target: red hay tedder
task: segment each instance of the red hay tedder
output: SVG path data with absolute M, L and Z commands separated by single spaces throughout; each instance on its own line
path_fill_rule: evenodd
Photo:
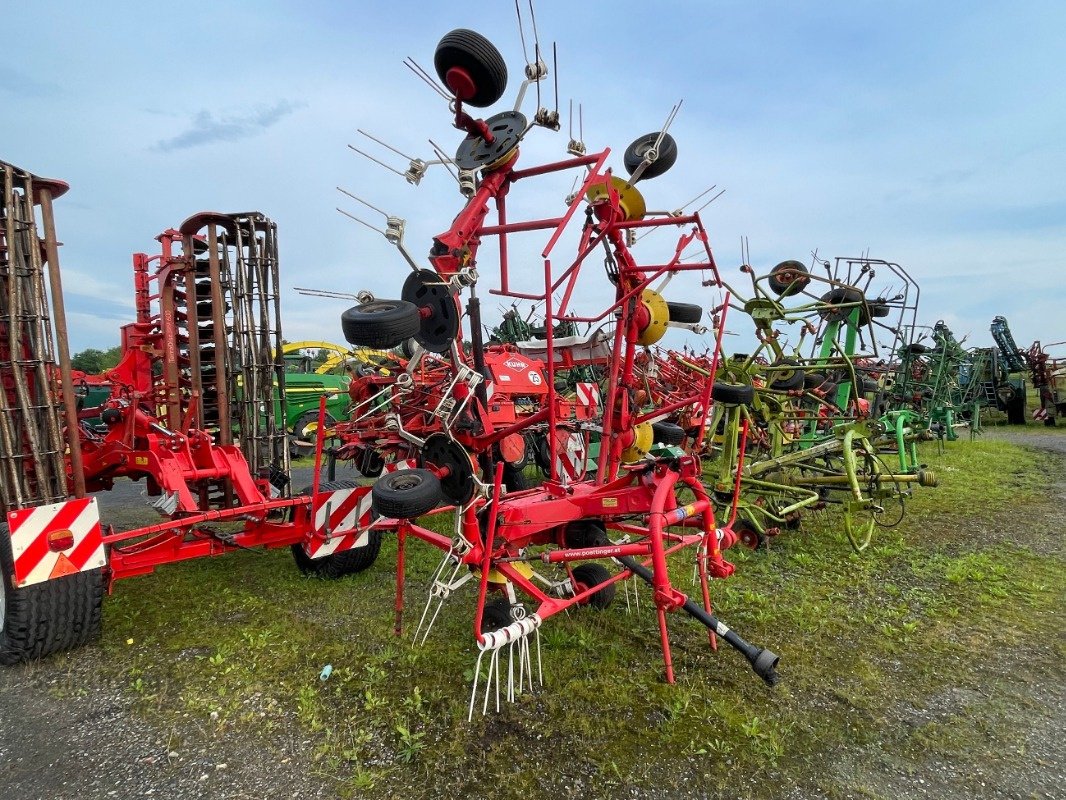
M 668 682 L 674 679 L 667 625 L 668 613 L 682 610 L 708 627 L 711 644 L 718 635 L 743 654 L 766 683 L 776 683 L 777 655 L 749 644 L 717 619 L 710 606 L 709 577 L 726 577 L 734 571 L 721 552 L 737 540 L 728 526 L 718 527 L 698 456 L 656 439 L 654 422 L 685 418 L 694 440 L 703 441 L 704 413 L 713 396 L 718 346 L 705 366 L 669 363 L 666 369 L 687 379 L 669 388 L 650 376 L 645 348 L 658 342 L 670 326 L 700 320 L 701 306 L 667 302 L 659 292 L 677 274 L 696 271 L 716 285 L 719 277 L 699 213 L 649 213 L 637 183 L 665 172 L 677 156 L 676 144 L 665 130 L 639 138 L 624 153 L 628 178 L 616 177 L 608 166 L 610 149 L 590 153 L 573 141 L 566 160 L 521 169 L 518 145 L 534 126 L 557 127 L 550 112 L 539 108 L 532 124 L 516 109 L 476 120 L 463 109 L 493 105 L 505 93 L 506 67 L 495 46 L 475 32 L 459 28 L 443 37 L 434 56 L 437 75 L 449 89 L 455 126 L 466 134 L 454 157 L 468 200 L 449 228 L 434 238 L 426 270 L 413 263 L 398 300 L 378 299 L 366 292 L 341 318 L 345 336 L 352 345 L 389 348 L 413 337 L 418 344 L 402 375 L 392 376 L 383 427 L 402 440 L 420 466 L 384 474 L 373 484 L 372 507 L 398 536 L 397 632 L 403 603 L 405 543 L 412 536 L 444 551 L 416 636 L 425 638 L 448 596 L 472 579 L 478 587 L 473 632 L 480 651 L 469 710 L 473 713 L 484 653 L 490 653 L 483 711 L 494 683 L 499 704 L 501 651 L 518 660 L 518 669 L 507 669 L 509 698 L 533 677 L 531 638 L 540 661 L 538 629 L 548 618 L 582 603 L 602 607 L 611 602 L 619 582 L 636 576 L 652 586 Z M 484 345 L 479 297 L 481 246 L 491 238 L 498 246 L 499 284 L 488 293 L 543 304 L 545 338 L 514 343 L 514 352 L 536 360 L 536 411 L 527 415 L 502 414 L 493 401 L 510 390 L 492 347 Z M 505 201 L 518 183 L 571 174 L 579 176 L 562 217 L 510 220 Z M 496 448 L 502 441 L 536 430 L 547 432 L 549 477 L 537 488 L 515 490 L 505 478 L 508 461 Z M 584 365 L 595 365 L 605 373 L 596 420 L 585 424 L 556 381 L 559 372 Z M 508 256 L 517 234 L 545 235 L 540 251 L 543 268 L 535 290 L 518 291 Z M 566 472 L 563 450 L 582 428 L 598 433 L 601 449 L 593 478 Z M 666 263 L 640 264 L 633 250 L 639 231 L 676 230 L 674 254 Z M 584 268 L 593 254 L 605 261 L 611 296 L 596 314 L 579 314 L 571 303 L 579 293 L 586 305 L 594 294 Z M 700 600 L 689 599 L 671 579 L 668 557 L 686 550 L 694 553 Z M 453 535 L 444 535 L 413 521 L 432 512 L 454 514 Z M 566 229 L 578 225 L 576 255 L 559 257 L 557 246 Z M 587 336 L 555 337 L 559 322 L 589 324 Z M 546 76 L 545 66 L 527 66 L 527 85 Z M 427 409 L 446 409 L 430 430 L 424 424 Z M 464 342 L 461 318 L 469 319 L 469 342 Z M 699 252 L 697 258 L 681 258 L 690 244 Z M 408 392 L 406 401 L 394 392 L 397 385 Z M 371 406 L 378 395 L 369 391 L 364 401 Z M 643 388 L 651 377 L 657 384 L 653 392 Z

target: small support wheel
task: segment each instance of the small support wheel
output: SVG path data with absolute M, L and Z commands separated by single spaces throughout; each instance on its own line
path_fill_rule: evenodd
M 770 388 L 777 391 L 791 391 L 805 387 L 805 375 L 803 370 L 799 368 L 799 363 L 792 359 L 785 358 L 775 362 L 774 367 L 786 366 L 793 367 L 792 369 L 776 370 L 771 373 Z
M 490 597 L 486 600 L 481 621 L 481 634 L 490 633 L 504 628 L 513 621 L 511 614 L 511 604 L 506 595 L 499 594 Z
M 450 287 L 435 270 L 423 269 L 406 277 L 401 293 L 401 299 L 419 309 L 419 328 L 413 337 L 424 349 L 438 354 L 447 352 L 454 341 L 460 326 L 460 313 Z M 422 309 L 428 309 L 428 314 L 422 317 Z
M 734 531 L 737 536 L 739 542 L 750 549 L 754 550 L 766 548 L 767 537 L 759 532 L 754 527 L 747 523 L 741 522 L 734 526 Z
M 804 388 L 807 390 L 816 389 L 821 387 L 828 381 L 828 377 L 825 373 L 819 372 L 805 372 L 804 377 Z
M 585 591 L 605 582 L 612 577 L 611 573 L 602 565 L 595 563 L 583 563 L 572 570 L 575 594 Z M 601 610 L 607 608 L 614 600 L 617 587 L 615 583 L 610 583 L 589 595 L 582 604 Z
M 649 179 L 657 177 L 668 171 L 676 161 L 678 152 L 676 142 L 670 134 L 662 134 L 662 139 L 656 151 L 656 157 L 640 175 L 640 179 Z M 656 131 L 639 137 L 628 146 L 623 157 L 624 166 L 628 174 L 632 175 L 638 168 L 655 145 L 660 136 L 660 132 Z
M 384 459 L 376 449 L 369 447 L 358 450 L 354 459 L 356 469 L 362 477 L 375 478 L 380 477 L 385 465 Z
M 444 496 L 451 504 L 460 505 L 467 503 L 473 496 L 475 490 L 473 465 L 469 454 L 462 446 L 443 433 L 435 433 L 427 438 L 421 452 L 423 463 L 440 468 L 447 468 L 449 474 L 438 482 Z
M 729 383 L 720 381 L 713 383 L 711 396 L 713 400 L 729 405 L 751 405 L 754 400 L 754 389 L 751 385 Z
M 819 316 L 826 322 L 840 322 L 845 321 L 856 307 L 859 309 L 857 324 L 861 326 L 868 324 L 870 317 L 869 308 L 861 291 L 852 287 L 837 287 L 828 292 L 819 299 L 825 306 L 818 311 Z
M 372 505 L 374 510 L 382 516 L 399 519 L 412 519 L 427 513 L 437 507 L 443 499 L 443 493 L 440 482 L 434 473 L 425 469 L 410 469 L 388 473 L 377 480 L 372 488 Z
M 563 527 L 561 533 L 561 539 L 564 547 L 578 549 L 605 546 L 611 544 L 604 524 L 599 519 L 584 519 L 570 522 Z
M 505 61 L 499 50 L 484 36 L 472 30 L 460 28 L 450 31 L 439 41 L 434 54 L 434 66 L 438 76 L 460 101 L 475 107 L 487 107 L 501 98 L 506 88 L 508 75 Z
M 379 554 L 382 542 L 382 535 L 380 531 L 373 530 L 368 532 L 367 542 L 364 546 L 349 549 L 318 558 L 309 557 L 301 544 L 291 544 L 291 551 L 297 567 L 302 574 L 329 580 L 339 579 L 347 575 L 362 572 L 374 564 Z M 327 482 L 320 484 L 320 491 L 332 491 L 357 488 L 359 484 L 353 481 L 344 481 Z M 309 496 L 312 492 L 312 487 L 306 487 L 298 496 Z
M 298 440 L 305 441 L 312 441 L 317 435 L 317 431 L 319 419 L 319 414 L 317 410 L 305 412 L 298 417 L 294 423 L 292 429 L 294 435 Z M 327 429 L 331 428 L 337 424 L 335 419 L 329 413 L 325 413 L 323 421 Z
M 788 297 L 796 294 L 804 290 L 810 282 L 809 272 L 801 262 L 794 260 L 787 260 L 779 263 L 772 268 L 768 280 L 768 285 L 772 292 L 782 297 Z
M 653 423 L 652 426 L 654 437 L 653 441 L 658 444 L 673 446 L 682 444 L 685 438 L 685 431 L 678 424 L 662 421 Z
M 420 314 L 417 307 L 411 303 L 400 300 L 376 300 L 352 307 L 342 314 L 341 323 L 345 338 L 350 344 L 378 349 L 389 349 L 401 344 L 407 339 L 415 336 L 420 332 L 421 324 Z
M 702 307 L 696 304 L 673 302 L 668 301 L 667 304 L 670 322 L 689 324 L 699 323 L 703 316 L 703 311 Z

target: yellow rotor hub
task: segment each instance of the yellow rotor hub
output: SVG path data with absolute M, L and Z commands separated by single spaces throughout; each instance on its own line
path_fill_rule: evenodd
M 643 218 L 646 214 L 646 203 L 641 193 L 622 178 L 612 176 L 610 182 L 611 186 L 618 194 L 620 208 L 626 221 L 638 220 Z M 592 203 L 601 202 L 609 198 L 609 187 L 604 183 L 599 183 L 590 187 L 586 194 L 586 198 Z
M 648 309 L 650 320 L 648 325 L 641 331 L 637 341 L 641 345 L 648 346 L 656 343 L 666 334 L 669 317 L 669 309 L 667 303 L 661 295 L 650 289 L 644 289 L 641 295 L 641 303 Z
M 643 458 L 648 452 L 653 445 L 654 433 L 651 423 L 643 422 L 635 426 L 633 430 L 634 436 L 633 443 L 622 452 L 621 459 L 623 463 L 633 463 Z

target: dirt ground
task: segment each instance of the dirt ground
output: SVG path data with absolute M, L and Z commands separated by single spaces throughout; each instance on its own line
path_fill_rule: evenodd
M 99 654 L 93 647 L 44 662 L 0 671 L 0 798 L 63 800 L 67 798 L 332 798 L 331 783 L 317 773 L 310 746 L 295 720 L 287 733 L 270 741 L 232 736 L 220 740 L 209 731 L 210 722 L 190 717 L 176 726 L 145 714 L 127 685 L 102 685 L 97 677 Z M 828 755 L 823 763 L 809 765 L 825 778 L 826 792 L 789 783 L 788 775 L 743 776 L 748 795 L 782 798 L 1012 798 L 1066 798 L 1066 673 L 1061 660 L 1062 640 L 1022 651 L 1000 648 L 988 652 L 983 688 L 949 687 L 920 707 L 907 704 L 884 710 L 883 736 Z M 949 733 L 953 724 L 987 728 L 986 746 L 961 758 L 945 758 L 935 746 L 916 754 L 911 745 L 915 730 Z M 1060 554 L 1066 527 L 1066 467 L 1048 485 L 1049 498 L 1058 499 L 1025 519 L 1026 526 L 1055 535 L 1040 540 Z M 997 429 L 984 434 L 1057 453 L 1066 466 L 1066 435 Z M 734 796 L 728 787 L 693 787 L 689 797 Z M 625 796 L 649 796 L 638 788 Z M 764 781 L 755 791 L 748 781 Z

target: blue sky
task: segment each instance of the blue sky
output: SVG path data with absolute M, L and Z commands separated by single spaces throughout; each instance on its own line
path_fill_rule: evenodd
M 713 184 L 727 192 L 702 213 L 724 276 L 737 281 L 741 236 L 748 236 L 752 263 L 763 270 L 784 259 L 863 254 L 900 263 L 921 283 L 920 322 L 945 321 L 971 344 L 992 344 L 987 326 L 997 313 L 1007 316 L 1019 344 L 1066 339 L 1066 103 L 1062 86 L 1066 3 L 748 2 L 571 3 L 542 0 L 535 5 L 541 44 L 558 43 L 562 132 L 532 131 L 523 148 L 524 164 L 562 157 L 568 138 L 567 101 L 581 102 L 589 149 L 612 148 L 615 168 L 631 139 L 657 128 L 678 99 L 685 102 L 672 128 L 680 153 L 676 168 L 643 189 L 650 208 L 673 209 Z M 41 1 L 5 7 L 7 41 L 0 55 L 0 158 L 73 186 L 56 206 L 73 350 L 118 344 L 119 326 L 132 318 L 131 252 L 153 250 L 153 236 L 199 210 L 261 210 L 278 222 L 283 285 L 396 296 L 407 267 L 383 238 L 336 213 L 339 205 L 373 222 L 375 215 L 337 193 L 338 184 L 408 222 L 407 245 L 420 258 L 460 207 L 453 180 L 438 167 L 417 188 L 346 149 L 361 126 L 412 156 L 430 157 L 429 138 L 451 153 L 460 140 L 441 101 L 402 65 L 408 55 L 431 71 L 434 45 L 452 27 L 472 27 L 492 39 L 504 54 L 513 80 L 496 112 L 512 105 L 523 60 L 512 3 L 332 2 L 130 3 L 61 3 Z M 285 337 L 340 340 L 339 317 L 347 303 L 288 294 L 283 299 Z M 514 202 L 516 210 L 554 216 L 571 186 L 568 181 L 539 184 Z M 537 275 L 540 238 L 515 267 Z M 699 300 L 693 284 L 679 281 L 673 299 Z M 365 140 L 363 146 L 402 169 L 403 162 Z M 606 284 L 589 280 L 590 292 L 606 292 Z

